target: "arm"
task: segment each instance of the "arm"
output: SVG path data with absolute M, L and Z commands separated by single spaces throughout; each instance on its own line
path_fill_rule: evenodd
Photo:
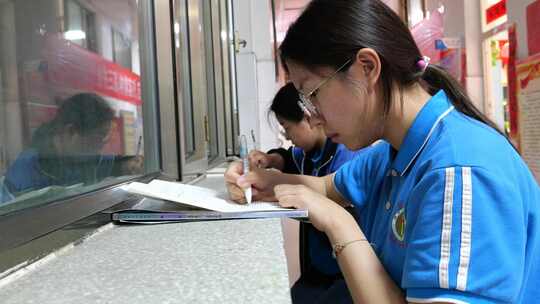
M 405 303 L 403 294 L 399 288 L 390 278 L 383 266 L 367 241 L 360 241 L 347 245 L 338 257 L 338 262 L 343 273 L 347 284 L 355 303 Z M 352 215 L 339 205 L 320 194 L 302 185 L 278 185 L 275 190 L 281 206 L 308 209 L 311 222 L 317 229 L 326 233 L 332 244 L 348 242 L 352 240 L 365 239 L 364 235 Z
M 335 173 L 322 177 L 317 177 L 305 175 L 291 174 L 287 174 L 276 171 L 259 169 L 250 172 L 244 177 L 240 177 L 237 181 L 239 186 L 243 189 L 252 185 L 256 191 L 253 193 L 261 193 L 263 197 L 270 197 L 275 198 L 274 188 L 278 185 L 284 184 L 297 185 L 303 185 L 339 204 L 347 207 L 350 203 L 344 199 L 336 189 L 334 186 L 333 180 Z
M 305 208 L 309 210 L 310 220 L 316 228 L 326 233 L 332 244 L 343 244 L 355 240 L 362 240 L 347 245 L 340 253 L 337 258 L 347 284 L 355 303 L 407 303 L 404 292 L 391 278 L 354 219 L 348 212 L 330 200 L 302 185 L 278 185 L 276 189 L 276 195 L 283 207 Z M 425 303 L 448 303 L 446 302 L 426 299 Z M 417 267 L 427 267 L 421 264 Z
M 370 245 L 368 241 L 361 241 L 359 242 L 351 243 L 344 248 L 337 258 L 338 263 L 341 269 L 355 303 L 406 303 L 405 298 L 401 290 L 392 280 Z M 366 239 L 366 238 L 353 217 L 345 212 L 341 212 L 335 219 L 326 232 L 329 238 L 331 244 L 342 244 L 351 240 Z

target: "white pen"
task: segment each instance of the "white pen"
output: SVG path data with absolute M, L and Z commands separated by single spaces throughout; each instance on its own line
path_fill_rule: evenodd
M 245 135 L 241 135 L 240 140 L 240 157 L 242 158 L 243 166 L 243 175 L 248 174 L 249 170 L 248 149 L 246 136 Z M 252 203 L 252 188 L 250 187 L 245 189 L 244 188 L 245 197 L 248 204 Z
M 252 128 L 251 132 L 252 144 L 253 144 L 252 149 L 255 150 L 257 149 L 257 146 L 255 134 L 254 130 Z

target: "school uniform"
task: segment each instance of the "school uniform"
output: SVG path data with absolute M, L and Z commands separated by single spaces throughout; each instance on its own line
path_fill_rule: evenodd
M 309 294 L 309 298 L 314 300 L 318 298 L 338 280 L 343 280 L 339 267 L 336 261 L 332 256 L 332 247 L 326 235 L 318 230 L 308 223 L 300 222 L 300 255 L 301 277 L 295 284 L 292 289 L 293 302 L 298 303 L 304 302 L 309 303 L 314 303 L 304 298 L 304 294 Z M 281 155 L 284 161 L 284 167 L 282 171 L 285 173 L 309 175 L 314 176 L 324 176 L 334 172 L 345 163 L 354 157 L 362 151 L 350 151 L 344 145 L 335 143 L 327 139 L 323 148 L 307 153 L 302 149 L 298 147 L 292 147 L 287 150 L 282 148 L 269 150 L 268 153 L 277 153 Z M 353 209 L 349 211 L 354 213 Z
M 358 209 L 362 229 L 391 278 L 404 290 L 408 301 L 420 302 L 437 301 L 456 303 L 538 303 L 540 295 L 540 190 L 531 172 L 507 139 L 488 126 L 457 111 L 443 91 L 438 91 L 420 111 L 407 133 L 399 150 L 394 150 L 386 141 L 371 147 L 338 170 L 334 178 L 335 188 Z
M 6 173 L 3 185 L 6 189 L 5 193 L 10 193 L 11 195 L 2 195 L 2 199 L 8 199 L 21 194 L 53 185 L 63 186 L 67 186 L 79 183 L 96 183 L 109 176 L 113 176 L 115 172 L 115 160 L 118 156 L 108 155 L 74 156 L 69 158 L 65 156 L 65 161 L 60 157 L 52 157 L 44 159 L 36 149 L 31 148 L 22 152 L 8 169 Z M 48 166 L 55 169 L 57 174 L 53 175 L 45 169 L 42 165 L 44 161 L 48 162 Z

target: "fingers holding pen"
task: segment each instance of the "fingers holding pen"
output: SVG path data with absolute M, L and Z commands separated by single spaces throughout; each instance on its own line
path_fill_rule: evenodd
M 243 167 L 242 162 L 238 161 L 234 161 L 236 162 L 231 163 L 225 173 L 224 178 L 225 176 L 226 187 L 230 197 L 234 201 L 240 203 L 246 203 L 246 199 L 244 194 L 244 190 L 237 183 L 238 178 L 243 175 Z

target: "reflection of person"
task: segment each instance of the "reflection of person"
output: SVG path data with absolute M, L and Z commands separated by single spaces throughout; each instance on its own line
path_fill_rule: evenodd
M 335 143 L 326 137 L 320 124 L 314 125 L 309 123 L 309 118 L 304 113 L 297 103 L 299 99 L 298 93 L 292 83 L 288 83 L 278 91 L 271 104 L 270 111 L 274 113 L 279 123 L 284 129 L 286 138 L 292 141 L 295 146 L 286 149 L 280 148 L 271 150 L 266 153 L 254 150 L 249 156 L 251 166 L 280 169 L 283 173 L 302 174 L 317 176 L 324 176 L 334 172 L 346 162 L 352 159 L 358 152 L 348 150 L 344 145 Z M 331 246 L 325 234 L 317 230 L 310 223 L 300 223 L 301 276 L 295 283 L 291 289 L 291 295 L 294 303 L 311 303 L 334 285 L 336 281 L 343 279 L 338 266 L 331 254 Z
M 233 163 L 225 173 L 231 197 L 239 197 L 239 189 L 252 185 L 255 199 L 278 199 L 281 205 L 308 209 L 311 223 L 329 236 L 352 298 L 359 303 L 536 303 L 540 297 L 540 262 L 540 190 L 529 169 L 505 136 L 473 104 L 459 84 L 445 71 L 422 57 L 408 28 L 394 12 L 379 0 L 313 0 L 289 29 L 280 49 L 285 68 L 311 115 L 312 123 L 321 122 L 328 136 L 352 149 L 364 148 L 379 138 L 385 141 L 368 148 L 333 174 L 322 178 L 256 169 L 241 177 L 240 163 Z M 359 223 L 339 205 L 345 200 L 352 202 L 360 213 Z
M 82 93 L 73 96 L 63 102 L 54 119 L 35 130 L 30 148 L 22 152 L 7 170 L 4 183 L 8 190 L 16 196 L 18 194 L 52 185 L 59 185 L 63 186 L 84 183 L 88 184 L 95 183 L 109 176 L 119 174 L 125 164 L 119 164 L 112 155 L 100 155 L 101 150 L 107 141 L 111 127 L 114 114 L 104 99 L 97 95 L 88 93 Z

